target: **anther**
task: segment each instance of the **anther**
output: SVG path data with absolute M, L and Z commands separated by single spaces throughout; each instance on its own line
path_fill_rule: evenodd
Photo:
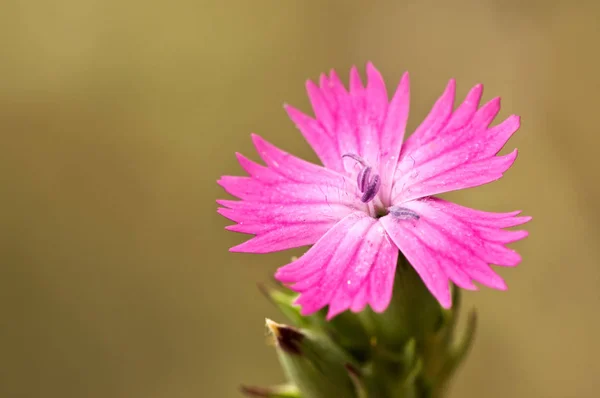
M 364 191 L 362 198 L 361 196 L 361 200 L 363 203 L 367 203 L 373 199 L 377 194 L 379 190 L 380 186 L 380 179 L 379 175 L 375 174 Z
M 363 166 L 357 175 L 357 183 L 359 191 L 363 193 L 361 200 L 363 203 L 367 203 L 374 199 L 379 190 L 381 183 L 379 175 L 372 173 L 372 169 L 362 157 L 352 153 L 347 153 L 342 155 L 342 157 L 348 157 L 354 160 Z
M 390 214 L 395 217 L 404 220 L 416 220 L 420 219 L 420 217 L 417 213 L 412 210 L 405 208 L 397 206 L 394 206 L 389 208 L 389 214 Z
M 364 192 L 372 170 L 372 168 L 368 166 L 360 170 L 360 171 L 357 176 L 357 181 L 358 187 L 361 192 Z

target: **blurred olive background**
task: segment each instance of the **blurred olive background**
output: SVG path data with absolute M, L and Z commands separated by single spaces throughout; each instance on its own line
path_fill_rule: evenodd
M 282 318 L 256 290 L 256 282 L 269 280 L 272 270 L 290 259 L 290 252 L 263 256 L 231 254 L 226 250 L 244 237 L 222 230 L 229 222 L 216 214 L 215 198 L 227 197 L 214 181 L 222 174 L 241 174 L 233 153 L 238 150 L 256 159 L 248 134 L 255 131 L 285 149 L 313 161 L 317 159 L 281 109 L 285 101 L 309 112 L 303 81 L 333 67 L 345 76 L 353 63 L 362 69 L 369 59 L 378 66 L 392 89 L 405 69 L 410 71 L 412 83 L 411 129 L 419 123 L 451 77 L 457 78 L 459 98 L 477 81 L 486 84 L 485 99 L 503 96 L 501 119 L 515 112 L 523 117 L 522 127 L 506 148 L 519 147 L 521 157 L 501 182 L 446 196 L 462 204 L 494 211 L 521 209 L 534 217 L 528 239 L 514 245 L 525 257 L 520 268 L 499 270 L 510 286 L 509 292 L 483 291 L 466 294 L 466 304 L 480 309 L 480 331 L 472 354 L 452 385 L 451 397 L 597 397 L 600 386 L 599 199 L 598 173 L 600 60 L 599 2 L 488 0 L 358 2 L 354 1 L 188 1 L 158 2 L 99 0 L 3 1 L 0 19 L 0 223 L 0 397 L 161 397 L 238 397 L 238 384 L 271 384 L 282 380 L 273 349 L 265 342 L 264 317 Z

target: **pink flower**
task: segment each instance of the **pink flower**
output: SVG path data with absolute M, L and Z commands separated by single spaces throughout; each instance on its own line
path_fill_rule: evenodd
M 505 282 L 488 265 L 515 266 L 522 260 L 519 255 L 504 245 L 527 237 L 527 231 L 510 231 L 502 229 L 526 223 L 531 217 L 516 217 L 521 212 L 491 213 L 468 208 L 431 196 L 445 192 L 482 185 L 499 179 L 515 160 L 517 151 L 501 156 L 495 156 L 521 124 L 515 114 L 496 126 L 488 127 L 500 109 L 500 99 L 496 98 L 479 108 L 483 85 L 473 87 L 461 105 L 454 111 L 455 81 L 451 80 L 427 117 L 411 136 L 403 143 L 409 107 L 409 76 L 404 74 L 390 102 L 381 75 L 370 62 L 366 68 L 368 84 L 364 87 L 356 68 L 351 69 L 348 91 L 333 70 L 328 76 L 321 74 L 319 86 L 308 80 L 307 89 L 316 117 L 312 118 L 289 106 L 284 108 L 323 163 L 324 167 L 304 161 L 277 148 L 257 135 L 251 137 L 266 167 L 237 154 L 238 160 L 250 177 L 223 176 L 218 183 L 241 201 L 220 200 L 218 212 L 237 223 L 226 229 L 256 236 L 229 250 L 237 252 L 265 253 L 313 244 L 302 257 L 278 270 L 275 277 L 300 294 L 297 302 L 306 316 L 328 305 L 328 319 L 345 310 L 362 311 L 368 303 L 376 312 L 383 312 L 390 302 L 399 249 L 408 260 L 443 307 L 451 307 L 449 280 L 464 289 L 477 290 L 474 282 L 505 291 Z

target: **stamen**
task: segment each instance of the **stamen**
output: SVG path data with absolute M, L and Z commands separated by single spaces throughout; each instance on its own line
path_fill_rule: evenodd
M 371 173 L 372 168 L 368 166 L 362 169 L 361 169 L 357 176 L 357 181 L 358 187 L 361 192 L 364 192 Z
M 397 206 L 394 206 L 389 208 L 389 214 L 390 214 L 395 217 L 404 220 L 416 220 L 420 219 L 420 215 L 419 215 L 415 212 L 412 210 L 405 208 Z
M 378 192 L 381 184 L 380 177 L 376 174 L 372 174 L 372 169 L 362 157 L 352 153 L 347 153 L 342 155 L 342 157 L 348 157 L 354 160 L 363 166 L 357 175 L 357 183 L 359 191 L 363 194 L 360 200 L 364 203 L 367 203 L 374 199 Z
M 363 203 L 367 203 L 373 199 L 377 194 L 379 190 L 380 186 L 380 179 L 379 175 L 375 174 L 365 190 L 363 196 L 362 195 L 361 200 Z

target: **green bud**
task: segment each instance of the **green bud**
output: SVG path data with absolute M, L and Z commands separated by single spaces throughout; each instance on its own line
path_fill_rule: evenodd
M 336 345 L 324 334 L 280 324 L 267 319 L 266 324 L 276 341 L 277 350 L 280 362 L 289 381 L 297 386 L 302 396 L 308 398 L 357 398 L 354 383 L 348 371 L 348 365 L 358 369 L 352 358 L 347 355 L 340 347 Z
M 300 393 L 296 387 L 292 385 L 280 385 L 282 386 L 267 387 L 241 386 L 241 392 L 245 395 L 250 397 L 263 398 L 301 398 Z

